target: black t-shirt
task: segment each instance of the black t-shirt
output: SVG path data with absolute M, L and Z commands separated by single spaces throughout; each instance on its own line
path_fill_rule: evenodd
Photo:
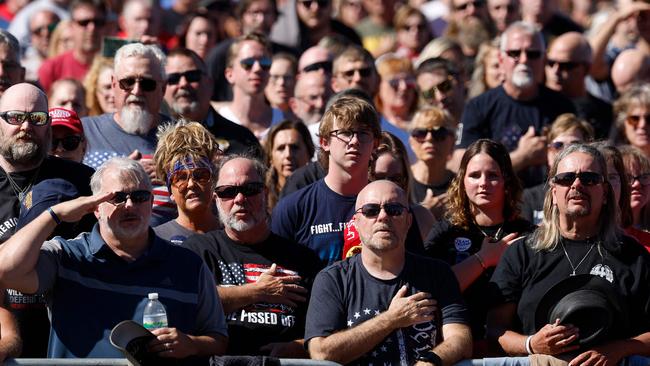
M 451 225 L 447 219 L 435 223 L 425 240 L 425 249 L 428 256 L 445 261 L 451 266 L 455 265 L 467 259 L 472 255 L 480 250 L 485 236 L 481 230 L 494 238 L 499 231 L 498 238 L 500 239 L 511 233 L 517 233 L 521 236 L 525 235 L 535 228 L 528 221 L 520 219 L 506 222 L 501 229 L 501 225 L 480 228 L 473 224 L 467 229 Z M 474 340 L 483 339 L 485 334 L 485 325 L 488 308 L 486 301 L 487 297 L 489 280 L 495 268 L 489 268 L 462 293 L 469 310 Z
M 407 297 L 420 291 L 430 293 L 441 310 L 434 320 L 394 331 L 365 355 L 349 364 L 353 365 L 364 364 L 413 364 L 418 353 L 422 353 L 434 348 L 442 340 L 441 326 L 445 324 L 458 323 L 468 324 L 467 311 L 462 299 L 456 279 L 448 265 L 440 261 L 415 255 L 407 252 L 404 267 L 399 276 L 391 280 L 381 280 L 370 275 L 362 264 L 361 255 L 357 255 L 331 265 L 319 273 L 315 280 L 307 316 L 305 338 L 306 342 L 315 337 L 326 337 L 338 331 L 348 329 L 374 317 L 387 310 L 393 297 L 403 285 L 408 284 L 409 288 Z
M 547 189 L 546 182 L 533 187 L 525 189 L 522 196 L 521 209 L 521 217 L 538 226 L 543 220 L 543 209 L 545 196 Z
M 310 290 L 314 277 L 322 267 L 319 258 L 310 250 L 271 233 L 265 241 L 252 245 L 239 244 L 231 240 L 223 230 L 217 230 L 201 235 L 193 235 L 181 245 L 190 249 L 202 257 L 215 276 L 215 281 L 218 286 L 239 286 L 256 281 L 259 276 L 268 270 L 273 263 L 277 263 L 277 271 L 287 275 L 301 275 L 300 284 Z M 280 304 L 258 303 L 249 305 L 226 315 L 228 324 L 229 342 L 227 355 L 251 355 L 262 354 L 258 348 L 272 342 L 284 342 L 302 338 L 306 314 L 307 302 L 299 304 L 296 308 Z
M 249 154 L 258 157 L 263 157 L 262 148 L 254 134 L 247 128 L 233 122 L 218 114 L 215 110 L 211 108 L 209 114 L 212 117 L 205 121 L 206 127 L 217 139 L 226 139 L 228 146 L 223 153 L 230 154 Z
M 549 45 L 556 37 L 568 32 L 574 32 L 583 33 L 584 29 L 578 24 L 570 18 L 561 13 L 557 12 L 552 15 L 550 20 L 543 26 L 542 30 L 542 34 L 544 38 L 546 45 Z
M 543 126 L 548 126 L 554 121 L 556 117 L 564 113 L 574 113 L 575 109 L 570 100 L 558 93 L 540 85 L 537 97 L 529 101 L 518 101 L 506 94 L 503 86 L 496 87 L 485 92 L 467 102 L 461 120 L 460 142 L 457 147 L 465 149 L 472 143 L 481 138 L 491 139 L 504 145 L 509 152 L 516 149 L 520 139 L 527 131 L 530 125 L 534 127 L 537 135 L 541 134 Z M 544 175 L 545 166 L 534 166 L 525 170 L 519 175 L 525 187 L 530 187 L 541 183 Z
M 45 301 L 42 295 L 25 295 L 15 290 L 7 289 L 6 300 L 12 312 L 16 317 L 20 331 L 23 336 L 23 349 L 20 357 L 46 357 L 49 334 L 49 323 Z M 17 173 L 10 173 L 12 178 L 22 190 L 31 184 L 33 186 L 46 179 L 61 178 L 67 180 L 75 186 L 80 195 L 87 196 L 92 194 L 89 183 L 94 170 L 85 165 L 53 157 L 47 157 L 38 169 Z M 20 202 L 4 170 L 0 168 L 0 242 L 4 242 L 11 237 L 15 231 L 20 211 Z M 88 231 L 92 226 L 94 221 L 91 215 L 87 215 L 77 228 L 79 232 Z
M 571 99 L 575 107 L 577 116 L 587 121 L 594 129 L 596 140 L 608 138 L 611 130 L 613 119 L 613 112 L 611 104 L 596 97 L 590 94 L 586 95 L 588 96 Z
M 517 302 L 517 313 L 520 324 L 515 325 L 515 330 L 524 334 L 533 334 L 539 329 L 535 329 L 535 314 L 539 301 L 552 286 L 571 275 L 573 270 L 560 244 L 554 250 L 535 252 L 530 246 L 530 241 L 535 239 L 533 234 L 511 245 L 504 254 L 491 279 L 491 283 L 496 291 L 494 295 L 497 303 Z M 612 245 L 603 245 L 587 254 L 591 244 L 585 241 L 577 241 L 562 239 L 568 255 L 575 266 L 585 257 L 584 262 L 578 266 L 576 274 L 589 274 L 601 276 L 611 283 L 625 300 L 633 319 L 624 337 L 634 336 L 650 330 L 650 256 L 643 246 L 630 237 L 624 236 L 622 242 Z
M 446 172 L 447 176 L 445 182 L 439 185 L 430 185 L 422 183 L 414 179 L 412 180 L 411 189 L 411 195 L 413 200 L 418 203 L 422 202 L 426 196 L 428 189 L 431 189 L 434 196 L 437 196 L 446 192 L 454 177 L 456 174 L 448 170 Z

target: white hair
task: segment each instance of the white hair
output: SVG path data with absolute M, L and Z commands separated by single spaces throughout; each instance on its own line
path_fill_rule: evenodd
M 503 33 L 501 37 L 500 44 L 500 49 L 502 52 L 506 51 L 508 39 L 511 33 L 518 32 L 528 35 L 534 38 L 537 38 L 541 47 L 540 51 L 545 53 L 546 46 L 542 35 L 535 25 L 528 22 L 522 21 L 518 21 L 511 24 Z
M 141 43 L 132 43 L 123 46 L 117 50 L 114 60 L 114 70 L 118 70 L 124 60 L 131 57 L 140 57 L 147 58 L 155 62 L 159 67 L 159 73 L 160 80 L 166 81 L 165 65 L 166 63 L 166 56 L 157 46 L 151 45 L 145 45 Z

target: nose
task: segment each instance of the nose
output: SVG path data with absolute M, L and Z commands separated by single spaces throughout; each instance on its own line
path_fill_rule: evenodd
M 245 197 L 243 193 L 239 192 L 238 192 L 236 196 L 234 197 L 233 202 L 241 205 L 245 201 Z
M 646 115 L 644 114 L 645 115 L 641 115 L 639 119 L 638 128 L 643 129 L 648 125 L 648 121 L 646 119 Z
M 360 72 L 359 70 L 355 70 L 352 80 L 355 82 L 357 82 L 361 81 L 362 77 Z
M 132 89 L 131 90 L 131 94 L 138 95 L 142 95 L 143 93 L 143 92 L 140 81 L 136 80 L 136 81 L 134 84 Z

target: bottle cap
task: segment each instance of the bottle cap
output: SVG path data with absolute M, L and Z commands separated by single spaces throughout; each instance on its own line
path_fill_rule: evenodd
M 151 300 L 157 300 L 158 298 L 158 293 L 149 293 L 148 295 L 148 299 Z

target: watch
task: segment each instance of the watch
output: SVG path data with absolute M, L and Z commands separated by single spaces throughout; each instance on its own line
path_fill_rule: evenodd
M 436 366 L 443 366 L 443 362 L 441 358 L 435 353 L 432 351 L 428 351 L 426 352 L 418 355 L 416 359 L 417 361 L 421 361 L 425 362 L 430 363 Z

